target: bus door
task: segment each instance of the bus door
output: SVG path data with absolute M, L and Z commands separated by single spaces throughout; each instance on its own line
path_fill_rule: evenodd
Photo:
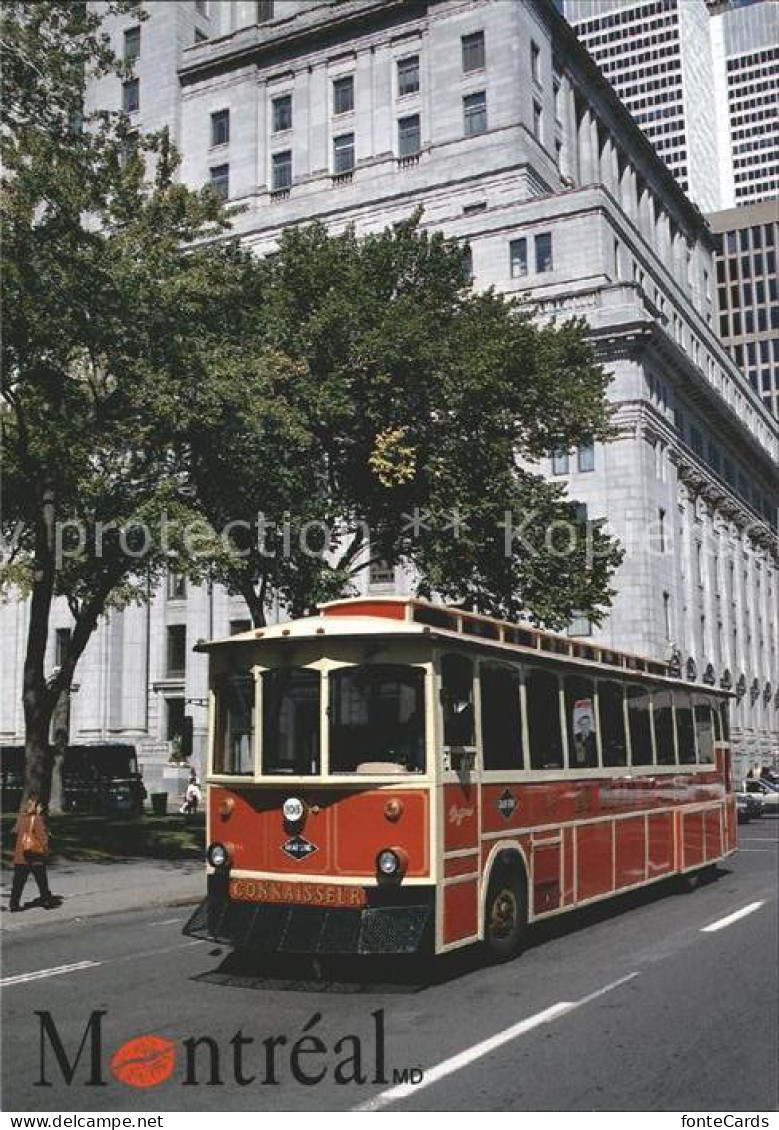
M 481 814 L 480 809 L 480 768 L 477 754 L 475 662 L 470 656 L 454 653 L 444 653 L 439 661 L 441 757 L 439 793 L 442 861 L 439 909 L 437 927 L 438 947 L 452 947 L 472 941 L 479 936 L 480 857 Z

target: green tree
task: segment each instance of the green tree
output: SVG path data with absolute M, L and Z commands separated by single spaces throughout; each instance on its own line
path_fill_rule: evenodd
M 29 596 L 29 621 L 23 682 L 28 787 L 46 797 L 50 778 L 49 728 L 56 703 L 69 692 L 77 662 L 104 612 L 145 597 L 174 553 L 179 569 L 201 568 L 182 529 L 196 514 L 177 455 L 175 436 L 182 422 L 178 391 L 182 381 L 206 381 L 207 341 L 223 327 L 225 312 L 240 294 L 251 299 L 252 265 L 229 240 L 204 245 L 203 239 L 226 228 L 221 204 L 210 191 L 194 194 L 175 181 L 176 157 L 165 133 L 133 139 L 122 114 L 97 113 L 82 118 L 85 84 L 96 76 L 127 71 L 113 56 L 101 29 L 101 17 L 86 5 L 39 2 L 4 3 L 0 31 L 4 85 L 2 213 L 4 258 L 2 383 L 3 475 L 2 485 L 3 583 Z M 65 595 L 74 619 L 70 646 L 59 669 L 45 670 L 46 650 L 53 600 Z M 105 12 L 126 11 L 128 4 L 113 4 Z
M 529 613 L 548 627 L 561 627 L 577 611 L 600 621 L 611 598 L 610 579 L 622 553 L 598 523 L 582 524 L 563 489 L 534 472 L 533 463 L 555 449 L 609 436 L 608 375 L 595 361 L 582 321 L 540 327 L 518 301 L 492 292 L 474 293 L 466 276 L 465 252 L 453 241 L 423 231 L 418 218 L 362 240 L 352 231 L 332 237 L 318 224 L 286 232 L 262 279 L 262 305 L 251 336 L 267 359 L 265 370 L 275 414 L 258 411 L 236 384 L 237 399 L 222 401 L 218 426 L 201 411 L 187 416 L 208 421 L 190 435 L 193 489 L 213 526 L 230 529 L 234 556 L 217 566 L 218 578 L 246 599 L 257 626 L 264 623 L 269 597 L 276 593 L 295 615 L 349 590 L 357 574 L 376 560 L 413 567 L 421 595 L 437 594 L 501 616 Z M 265 517 L 265 529 L 256 530 L 258 513 Z

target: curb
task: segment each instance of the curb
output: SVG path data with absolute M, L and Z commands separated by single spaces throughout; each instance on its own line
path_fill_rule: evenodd
M 2 933 L 6 935 L 21 933 L 33 928 L 44 929 L 50 926 L 69 924 L 76 922 L 86 922 L 92 919 L 104 918 L 119 914 L 130 913 L 134 911 L 156 908 L 193 906 L 199 904 L 205 896 L 205 889 L 198 895 L 181 896 L 177 898 L 164 898 L 157 900 L 152 899 L 142 904 L 135 904 L 128 906 L 117 907 L 107 910 L 97 910 L 90 913 L 72 914 L 59 917 L 51 917 L 49 911 L 45 919 L 37 918 L 26 923 L 22 921 L 7 925 L 3 924 Z

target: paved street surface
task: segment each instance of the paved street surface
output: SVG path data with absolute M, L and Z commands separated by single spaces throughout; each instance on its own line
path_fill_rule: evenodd
M 777 1108 L 777 875 L 779 819 L 769 817 L 741 828 L 742 851 L 711 882 L 685 895 L 665 885 L 536 927 L 531 946 L 519 959 L 501 967 L 481 967 L 470 954 L 444 963 L 435 979 L 418 966 L 370 971 L 354 961 L 331 974 L 339 983 L 311 984 L 300 969 L 235 968 L 224 949 L 181 937 L 186 910 L 160 907 L 79 921 L 52 920 L 5 939 L 3 976 L 5 1055 L 4 1110 L 349 1110 L 594 1110 L 771 1111 Z M 102 1053 L 105 1087 L 89 1086 L 89 1040 L 70 1086 L 65 1085 L 50 1047 L 46 1056 L 51 1087 L 38 1087 L 40 1032 L 35 1010 L 49 1010 L 69 1060 L 74 1061 L 91 1011 L 102 1010 Z M 168 1081 L 142 1090 L 114 1079 L 108 1061 L 126 1040 L 151 1033 L 175 1042 L 175 1067 Z M 365 1085 L 335 1083 L 334 1067 L 353 1053 L 354 1041 L 333 1045 L 349 1034 L 363 1037 Z M 290 1052 L 308 1024 L 329 1050 L 322 1056 L 311 1039 L 297 1062 L 310 1076 L 327 1067 L 326 1077 L 315 1086 L 304 1086 L 292 1077 Z M 374 1084 L 374 1018 L 385 1010 L 387 1082 Z M 213 1047 L 197 1047 L 197 1085 L 185 1086 L 185 1038 L 211 1036 Z M 409 1067 L 426 1071 L 422 1084 L 407 1087 L 392 1071 Z M 236 1033 L 248 1041 L 243 1050 L 243 1087 L 235 1081 Z M 208 1086 L 210 1051 L 219 1052 L 222 1085 Z M 278 1084 L 268 1083 L 267 1055 L 274 1058 Z M 263 1043 L 284 1035 L 288 1045 Z

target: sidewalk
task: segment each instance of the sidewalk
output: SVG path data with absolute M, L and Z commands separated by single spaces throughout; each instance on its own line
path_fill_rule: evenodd
M 13 916 L 8 910 L 12 874 L 11 870 L 2 870 L 2 932 L 15 933 L 34 926 L 156 906 L 195 904 L 205 897 L 206 879 L 204 863 L 194 860 L 169 861 L 165 860 L 128 859 L 97 863 L 57 861 L 48 868 L 50 889 L 63 899 L 62 905 L 50 911 L 34 905 Z M 34 880 L 30 876 L 22 898 L 22 907 L 39 896 Z

